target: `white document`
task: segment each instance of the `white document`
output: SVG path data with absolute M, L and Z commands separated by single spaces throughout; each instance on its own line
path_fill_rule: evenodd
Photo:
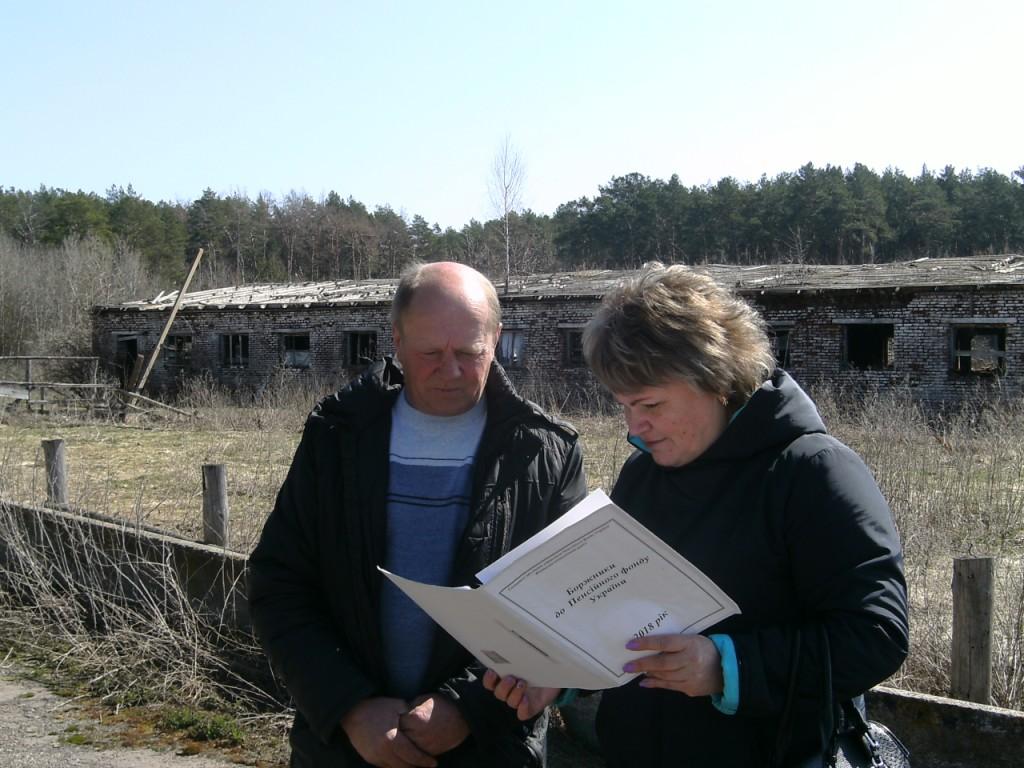
M 740 611 L 737 605 L 698 569 L 616 505 L 598 489 L 562 517 L 477 574 L 481 587 L 443 587 L 421 584 L 379 569 L 483 664 L 502 675 L 512 674 L 537 686 L 600 689 L 621 686 L 638 675 L 621 670 L 625 662 L 650 653 L 629 651 L 624 646 L 631 638 L 650 634 L 697 633 Z

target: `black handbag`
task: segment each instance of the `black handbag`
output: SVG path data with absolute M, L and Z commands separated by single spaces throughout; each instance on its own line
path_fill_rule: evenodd
M 830 747 L 833 763 L 820 763 L 820 765 L 831 765 L 837 768 L 910 768 L 909 752 L 899 739 L 883 724 L 868 720 L 851 701 L 843 701 L 842 706 L 844 728 L 834 734 L 834 747 Z
M 820 632 L 825 664 L 824 701 L 831 703 L 822 723 L 822 733 L 827 734 L 820 752 L 790 764 L 788 768 L 911 768 L 910 753 L 900 740 L 883 724 L 868 720 L 851 699 L 837 704 L 833 698 L 829 644 L 826 632 L 821 627 Z M 785 753 L 792 725 L 792 711 L 800 659 L 800 630 L 794 632 L 793 651 L 787 697 L 780 723 L 773 765 L 782 765 L 779 761 Z

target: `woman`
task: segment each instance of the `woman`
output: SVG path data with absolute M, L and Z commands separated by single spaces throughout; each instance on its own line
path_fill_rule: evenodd
M 835 705 L 825 701 L 829 679 L 836 702 L 857 696 L 896 671 L 906 656 L 908 641 L 907 604 L 900 545 L 889 508 L 867 467 L 850 449 L 828 434 L 812 401 L 784 371 L 776 368 L 761 318 L 751 307 L 710 278 L 685 267 L 654 264 L 607 295 L 584 332 L 584 354 L 593 371 L 621 405 L 635 453 L 624 464 L 611 498 L 703 571 L 740 605 L 741 612 L 700 635 L 647 636 L 626 646 L 641 652 L 625 669 L 643 673 L 629 685 L 603 692 L 595 726 L 609 766 L 759 766 L 788 764 L 822 751 Z M 559 689 L 529 689 L 525 682 L 488 672 L 484 683 L 526 719 L 556 699 Z M 788 726 L 779 728 L 787 701 L 792 701 Z

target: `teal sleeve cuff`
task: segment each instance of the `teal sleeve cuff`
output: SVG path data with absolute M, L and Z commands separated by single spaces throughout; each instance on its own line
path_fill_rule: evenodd
M 734 643 L 729 635 L 713 634 L 708 637 L 713 642 L 720 654 L 724 685 L 724 691 L 720 694 L 713 694 L 711 698 L 714 707 L 724 714 L 729 715 L 735 714 L 739 705 L 739 670 Z
M 552 704 L 554 707 L 562 707 L 571 704 L 577 697 L 578 689 L 572 688 L 564 688 Z

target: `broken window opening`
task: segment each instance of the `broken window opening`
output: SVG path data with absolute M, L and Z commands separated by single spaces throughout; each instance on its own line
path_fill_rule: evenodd
M 954 372 L 964 374 L 989 375 L 1003 374 L 1006 370 L 1006 328 L 997 326 L 953 326 L 953 342 L 952 363 Z
M 893 343 L 894 337 L 894 325 L 890 323 L 870 323 L 858 324 L 846 324 L 846 364 L 860 370 L 883 369 L 892 368 L 894 361 Z
M 308 369 L 311 365 L 310 333 L 286 334 L 282 336 L 283 364 L 285 368 Z
M 168 335 L 163 348 L 165 364 L 169 366 L 190 367 L 192 358 L 192 347 L 193 339 L 192 335 L 182 334 Z
M 221 361 L 223 366 L 227 368 L 244 368 L 248 366 L 249 360 L 249 334 L 223 334 L 221 338 Z
M 565 329 L 563 338 L 564 348 L 563 357 L 565 365 L 570 366 L 581 366 L 585 364 L 585 360 L 583 352 L 583 333 L 582 329 Z
M 348 337 L 348 366 L 364 366 L 375 361 L 377 354 L 377 333 L 372 331 L 365 332 L 349 332 Z
M 787 328 L 769 328 L 768 333 L 769 339 L 776 363 L 779 368 L 788 369 L 790 365 L 790 345 L 791 331 Z
M 526 331 L 517 329 L 503 329 L 498 344 L 496 355 L 499 363 L 505 367 L 515 367 L 523 365 L 525 360 Z

